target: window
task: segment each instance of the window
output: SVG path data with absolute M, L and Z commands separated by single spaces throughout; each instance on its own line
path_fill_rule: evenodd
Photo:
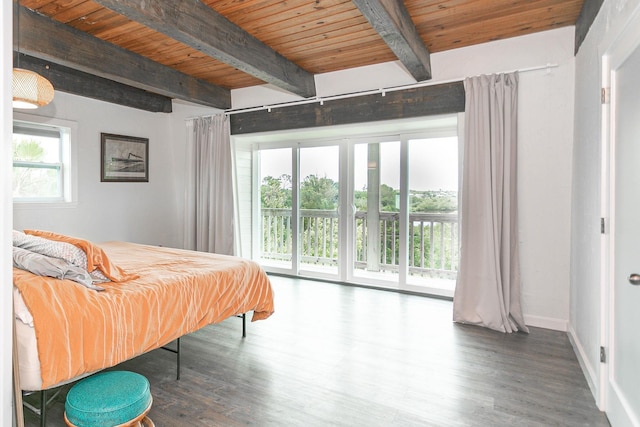
M 73 201 L 71 157 L 71 142 L 72 132 L 75 127 L 73 123 L 66 123 L 62 126 L 62 121 L 47 119 L 46 123 L 42 122 L 43 118 L 37 118 L 33 121 L 14 120 L 12 148 L 13 156 L 13 201 L 19 203 L 63 203 Z

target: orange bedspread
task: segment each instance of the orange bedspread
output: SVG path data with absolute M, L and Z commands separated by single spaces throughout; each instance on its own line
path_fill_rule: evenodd
M 113 263 L 140 276 L 135 279 L 118 283 L 104 283 L 105 292 L 96 292 L 74 282 L 38 276 L 14 267 L 14 281 L 33 317 L 41 368 L 43 389 L 86 373 L 106 368 L 164 345 L 183 335 L 238 314 L 254 311 L 252 321 L 268 318 L 274 311 L 273 293 L 268 277 L 256 263 L 241 258 L 191 251 L 118 242 L 99 244 Z

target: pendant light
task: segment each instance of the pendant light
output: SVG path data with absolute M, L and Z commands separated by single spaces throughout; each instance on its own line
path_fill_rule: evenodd
M 37 73 L 32 71 L 19 68 L 13 68 L 12 88 L 13 98 L 13 108 L 26 109 L 33 109 L 44 106 L 51 102 L 54 96 L 54 89 L 52 85 L 48 80 Z
M 52 84 L 44 77 L 33 71 L 19 68 L 20 54 L 19 48 L 20 26 L 19 28 L 20 6 L 18 2 L 17 7 L 17 17 L 16 22 L 18 31 L 17 56 L 18 67 L 13 68 L 12 86 L 13 102 L 13 108 L 26 109 L 33 109 L 47 105 L 53 100 L 54 94 L 54 89 Z

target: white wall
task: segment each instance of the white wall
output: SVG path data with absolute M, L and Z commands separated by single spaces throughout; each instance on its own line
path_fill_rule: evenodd
M 215 110 L 174 103 L 174 113 L 152 113 L 64 93 L 57 91 L 53 103 L 28 113 L 29 114 L 75 122 L 77 126 L 77 201 L 69 206 L 52 208 L 41 205 L 34 207 L 24 204 L 14 207 L 14 229 L 34 228 L 50 230 L 96 241 L 123 240 L 141 243 L 182 247 L 184 165 L 185 118 L 197 115 L 212 114 Z M 149 138 L 149 183 L 100 183 L 100 132 Z
M 571 164 L 573 133 L 574 62 L 573 55 L 574 27 L 560 29 L 431 55 L 434 83 L 461 79 L 473 75 L 512 71 L 553 64 L 552 68 L 521 73 L 519 96 L 519 192 L 521 258 L 524 314 L 527 324 L 565 330 L 569 319 L 569 297 Z M 394 62 L 316 76 L 317 92 L 321 96 L 410 84 L 412 79 L 400 64 Z M 295 96 L 287 95 L 265 86 L 231 91 L 233 108 L 243 108 L 294 100 Z
M 640 13 L 640 0 L 605 0 L 600 11 L 576 57 L 575 103 L 573 173 L 571 269 L 571 299 L 570 334 L 590 386 L 601 409 L 604 409 L 603 368 L 599 361 L 599 347 L 606 344 L 606 332 L 601 328 L 604 302 L 601 280 L 601 252 L 600 217 L 606 214 L 606 194 L 601 192 L 601 134 L 602 130 L 600 92 L 602 77 L 602 57 L 622 31 L 634 13 Z

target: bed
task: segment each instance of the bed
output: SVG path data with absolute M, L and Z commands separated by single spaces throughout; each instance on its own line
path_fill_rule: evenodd
M 70 267 L 86 262 L 86 271 L 67 271 L 59 278 L 44 276 L 16 267 L 16 236 L 14 232 L 14 302 L 21 388 L 30 391 L 47 390 L 109 367 L 160 347 L 207 325 L 220 322 L 230 317 L 252 312 L 252 321 L 267 319 L 274 311 L 273 289 L 266 275 L 256 262 L 236 257 L 123 242 L 109 242 L 97 245 L 85 240 L 48 232 L 25 230 L 27 240 L 42 239 L 53 245 L 65 245 L 81 249 L 87 261 L 64 259 Z M 91 273 L 90 283 L 81 283 L 87 272 Z

